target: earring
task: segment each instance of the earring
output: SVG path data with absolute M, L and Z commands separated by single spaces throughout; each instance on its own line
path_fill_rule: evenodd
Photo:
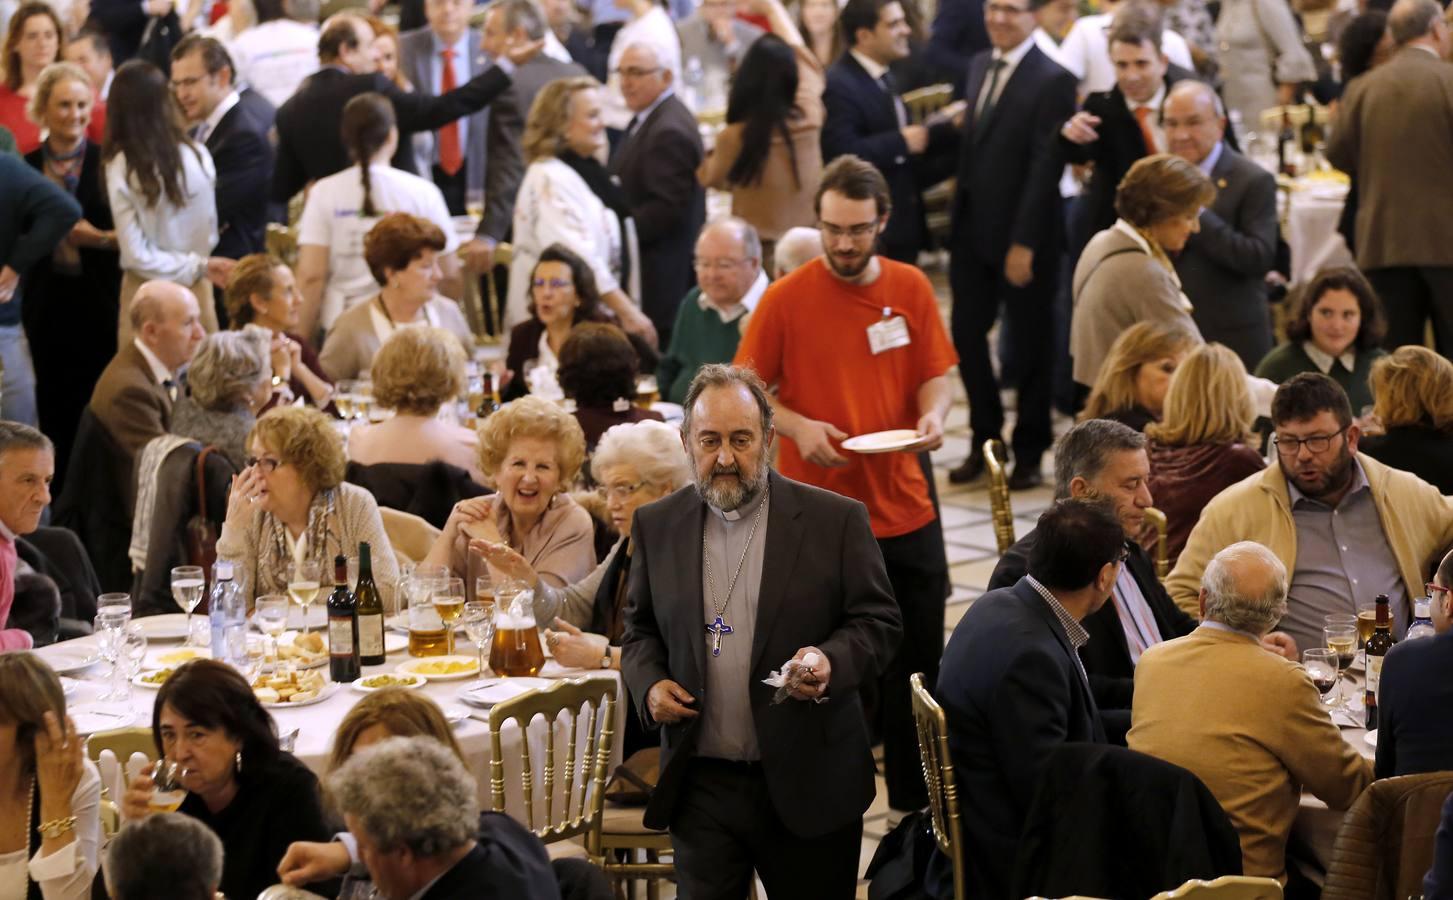
M 236 753 L 234 759 L 236 773 L 240 775 L 242 770 L 242 755 L 240 749 Z

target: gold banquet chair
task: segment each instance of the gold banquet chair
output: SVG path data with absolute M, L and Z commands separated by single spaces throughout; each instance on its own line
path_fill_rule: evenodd
M 923 673 L 914 673 L 910 678 L 913 711 L 924 777 L 928 790 L 933 834 L 938 848 L 953 864 L 954 900 L 967 900 L 966 875 L 961 858 L 962 840 L 958 793 L 953 766 L 949 753 L 946 717 L 942 708 L 931 695 L 925 685 Z
M 1211 881 L 1191 880 L 1173 890 L 1158 894 L 1150 900 L 1280 900 L 1283 896 L 1283 889 L 1275 879 L 1247 876 L 1223 876 Z
M 992 520 L 998 552 L 1002 555 L 1013 545 L 1016 540 L 1010 493 L 1007 483 L 1006 470 L 1007 453 L 1002 441 L 991 439 L 984 442 L 983 451 L 989 482 L 988 490 L 991 507 Z
M 491 734 L 490 782 L 492 810 L 506 813 L 502 730 L 512 720 L 521 731 L 521 774 L 526 824 L 546 845 L 582 836 L 586 855 L 599 866 L 604 792 L 613 743 L 618 684 L 614 678 L 589 677 L 558 680 L 546 688 L 529 691 L 493 706 L 488 717 Z M 534 768 L 529 738 L 529 725 L 537 715 L 545 719 L 545 758 L 541 761 L 544 820 L 537 826 L 535 813 Z M 555 811 L 557 759 L 563 749 L 563 792 L 558 816 Z M 564 748 L 557 746 L 557 723 L 563 719 L 569 726 Z M 585 723 L 585 746 L 580 748 L 581 721 Z
M 268 254 L 280 259 L 290 267 L 296 266 L 298 255 L 298 229 L 294 226 L 289 226 L 276 223 L 270 223 L 266 226 L 265 239 L 265 249 Z
M 1156 535 L 1154 558 L 1155 573 L 1158 580 L 1164 581 L 1169 572 L 1168 547 L 1168 523 L 1164 512 L 1156 508 L 1150 507 L 1145 510 L 1145 520 L 1153 528 Z
M 493 345 L 501 343 L 505 338 L 502 322 L 503 304 L 499 295 L 493 270 L 481 276 L 470 272 L 464 265 L 465 252 L 462 246 L 458 252 L 463 275 L 463 295 L 461 299 L 464 314 L 478 345 Z M 513 257 L 513 246 L 508 243 L 501 243 L 496 246 L 494 254 L 494 266 L 510 267 Z M 487 289 L 481 295 L 480 286 L 482 280 Z
M 953 85 L 949 83 L 940 83 L 923 87 L 904 93 L 901 98 L 907 110 L 910 123 L 921 124 L 931 115 L 949 104 L 953 97 Z
M 114 755 L 121 769 L 121 784 L 125 783 L 126 762 L 136 753 L 140 753 L 151 761 L 159 756 L 151 729 L 144 727 L 129 727 L 95 733 L 86 740 L 87 757 L 94 763 L 99 763 L 102 752 L 110 750 Z M 121 828 L 121 815 L 117 798 L 110 797 L 110 791 L 103 773 L 103 786 L 100 804 L 100 816 L 104 835 L 108 838 L 115 835 Z

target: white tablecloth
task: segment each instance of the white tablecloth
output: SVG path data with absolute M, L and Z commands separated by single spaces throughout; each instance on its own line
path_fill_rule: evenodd
M 1293 831 L 1293 840 L 1310 852 L 1318 870 L 1305 873 L 1320 885 L 1322 877 L 1329 867 L 1336 836 L 1346 812 L 1331 810 L 1320 800 L 1304 791 Z M 1371 762 L 1375 757 L 1375 748 L 1366 742 L 1367 729 L 1342 727 L 1341 738 Z M 1351 698 L 1352 707 L 1360 713 L 1363 684 L 1360 678 L 1341 681 L 1344 694 Z
M 1337 227 L 1347 194 L 1347 187 L 1333 182 L 1299 179 L 1290 199 L 1290 210 L 1286 220 L 1285 237 L 1290 249 L 1292 285 L 1304 284 L 1323 268 L 1351 263 L 1354 259 Z

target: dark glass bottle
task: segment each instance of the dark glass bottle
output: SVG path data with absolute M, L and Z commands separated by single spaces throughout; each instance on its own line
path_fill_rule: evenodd
M 1378 718 L 1377 695 L 1384 658 L 1393 645 L 1389 607 L 1389 597 L 1385 594 L 1379 594 L 1376 599 L 1376 620 L 1374 633 L 1367 641 L 1365 650 L 1366 660 L 1366 681 L 1364 699 L 1366 715 L 1365 727 L 1369 730 L 1378 728 Z
M 486 369 L 482 374 L 483 384 L 483 395 L 481 403 L 475 414 L 481 421 L 500 409 L 501 404 L 498 380 L 492 372 Z
M 363 666 L 382 665 L 385 661 L 384 634 L 384 614 L 381 598 L 372 576 L 370 546 L 365 542 L 359 544 L 359 570 L 358 581 L 354 593 L 358 631 L 358 646 L 360 661 Z
M 347 584 L 347 558 L 339 554 L 335 559 L 335 586 L 327 601 L 328 631 L 330 662 L 330 677 L 337 683 L 350 683 L 360 677 L 361 671 L 355 599 Z

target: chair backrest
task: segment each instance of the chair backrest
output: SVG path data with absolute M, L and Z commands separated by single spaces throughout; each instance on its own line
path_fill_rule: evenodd
M 618 682 L 612 677 L 588 677 L 557 681 L 546 688 L 530 691 L 493 706 L 490 711 L 491 749 L 490 773 L 491 803 L 493 810 L 506 813 L 502 732 L 507 722 L 514 721 L 521 730 L 521 772 L 526 824 L 546 844 L 583 834 L 586 851 L 594 859 L 600 859 L 603 799 L 614 735 Z M 530 745 L 529 725 L 537 715 L 545 719 L 545 759 L 541 759 L 544 821 L 536 826 L 534 791 L 534 765 Z M 563 719 L 568 731 L 563 762 L 563 793 L 558 817 L 555 811 L 557 759 L 557 722 Z M 585 746 L 580 747 L 581 721 L 585 724 Z
M 1420 894 L 1422 879 L 1433 863 L 1435 836 L 1441 820 L 1442 807 L 1453 788 L 1453 772 L 1444 771 L 1386 778 L 1375 781 L 1357 800 L 1343 818 L 1335 840 L 1322 895 L 1325 900 L 1398 900 Z
M 1169 568 L 1167 534 L 1168 528 L 1167 519 L 1163 511 L 1152 507 L 1145 510 L 1145 520 L 1154 530 L 1156 534 L 1156 540 L 1154 556 L 1155 572 L 1157 579 L 1162 581 L 1168 576 Z
M 130 727 L 94 733 L 86 740 L 86 748 L 89 758 L 99 762 L 102 751 L 110 749 L 121 762 L 127 760 L 135 753 L 141 753 L 150 760 L 156 759 L 159 755 L 151 729 L 146 727 Z
M 904 93 L 902 99 L 912 122 L 916 124 L 923 124 L 930 115 L 946 106 L 953 98 L 953 84 L 941 83 L 923 87 Z
M 989 493 L 993 526 L 998 552 L 1002 555 L 1013 545 L 1016 539 L 1011 502 L 1006 473 L 1007 456 L 1003 442 L 989 438 L 982 447 L 989 479 Z
M 1223 876 L 1210 881 L 1191 880 L 1172 890 L 1158 894 L 1151 900 L 1182 900 L 1186 898 L 1193 900 L 1280 900 L 1284 893 L 1279 881 L 1270 878 L 1246 876 Z
M 296 226 L 289 226 L 276 223 L 271 223 L 266 226 L 265 237 L 265 247 L 267 252 L 291 266 L 296 264 L 298 255 L 299 233 Z
M 440 536 L 441 531 L 422 518 L 412 514 L 381 506 L 379 510 L 383 526 L 395 553 L 401 563 L 406 561 L 417 564 L 426 557 L 435 540 Z
M 932 826 L 936 844 L 941 852 L 952 861 L 955 898 L 959 900 L 966 898 L 966 875 L 961 857 L 962 841 L 958 794 L 953 767 L 949 752 L 946 716 L 925 685 L 923 673 L 914 673 L 910 678 L 913 711 L 924 777 L 929 796 Z

